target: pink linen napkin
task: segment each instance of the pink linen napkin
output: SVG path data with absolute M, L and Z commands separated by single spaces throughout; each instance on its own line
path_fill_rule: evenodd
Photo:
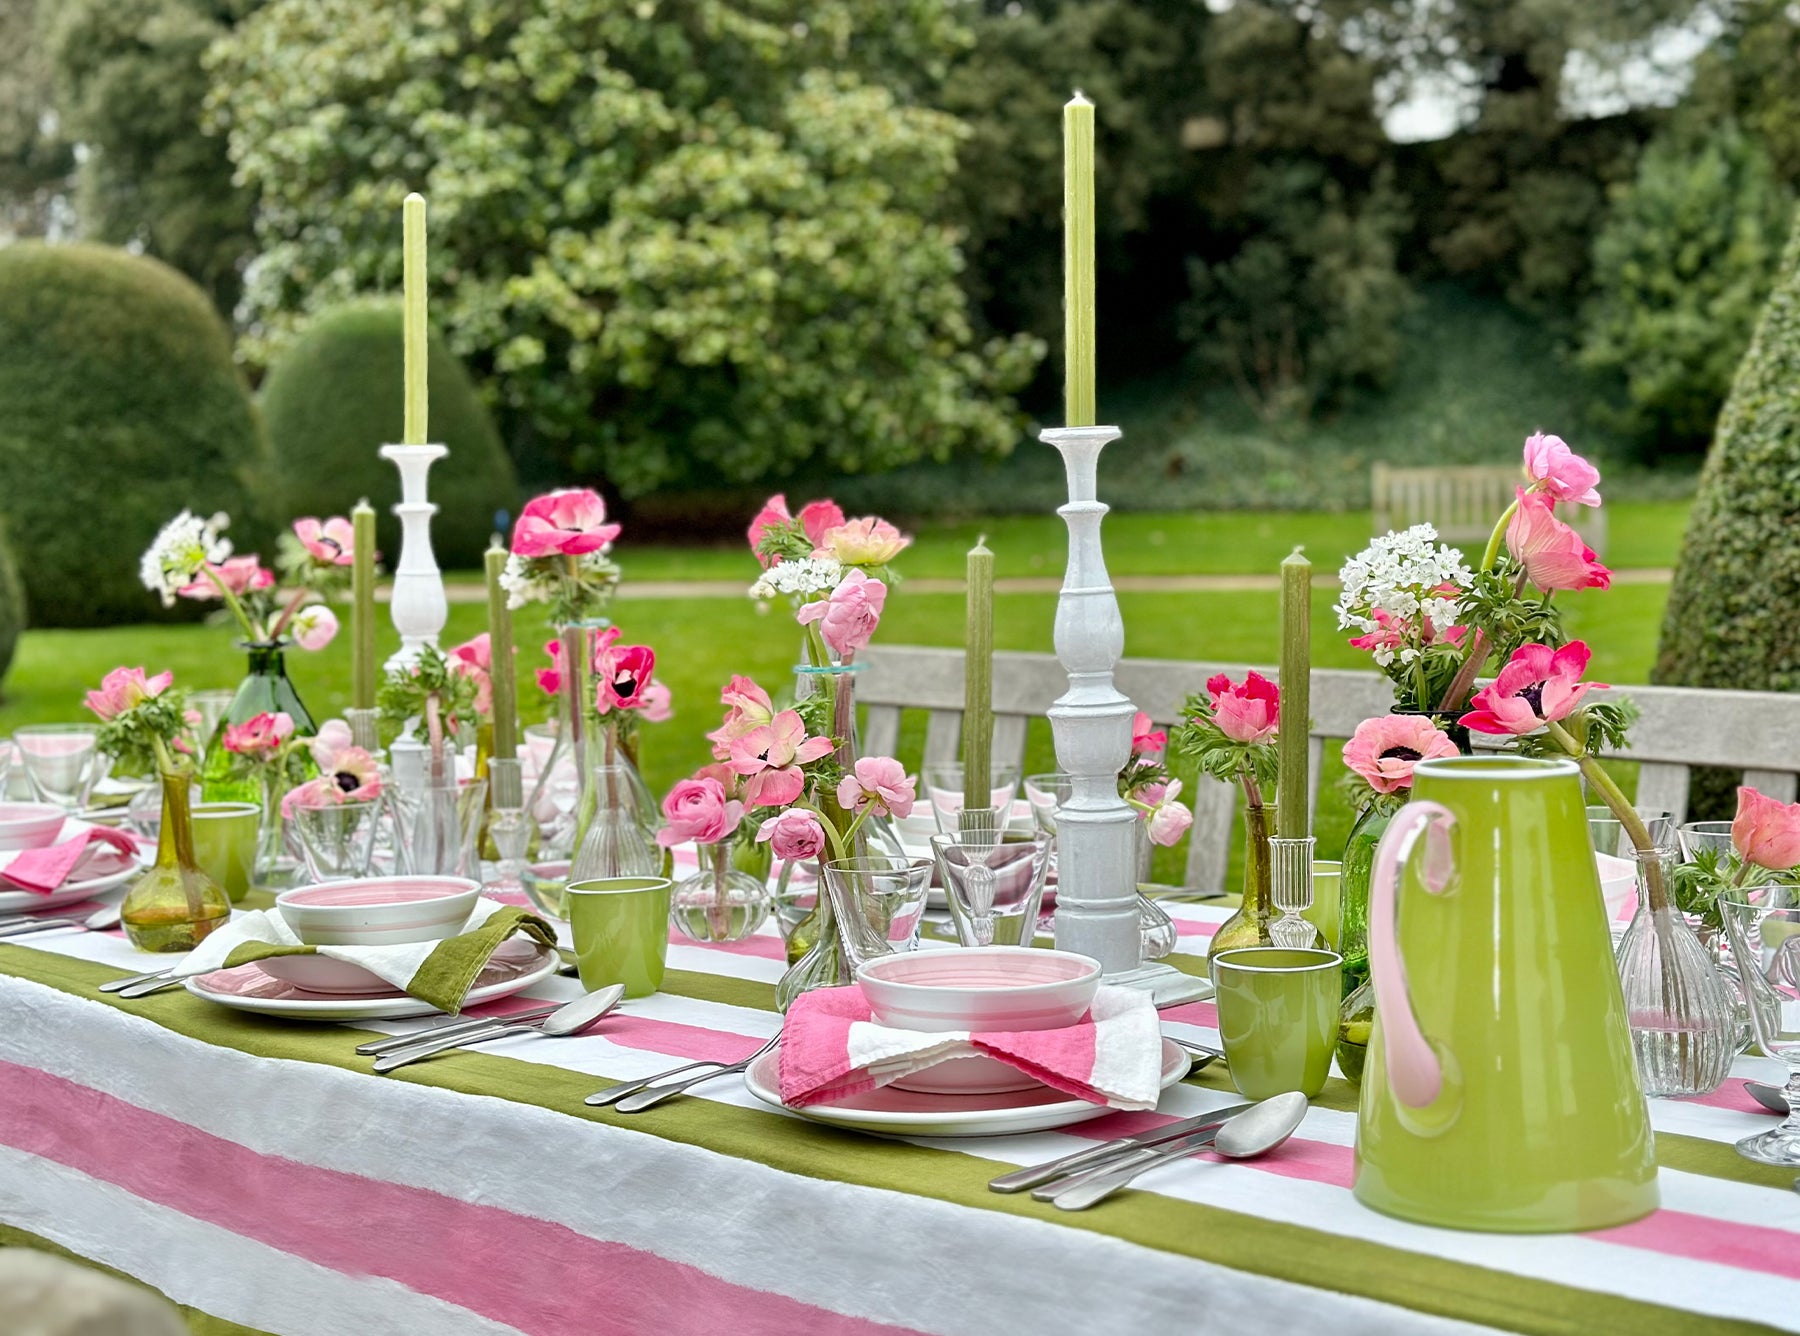
M 67 840 L 48 846 L 15 852 L 0 870 L 0 881 L 31 892 L 47 894 L 62 886 L 80 866 L 85 875 L 97 877 L 124 870 L 134 862 L 138 843 L 127 833 L 102 827 L 88 827 Z
M 779 1053 L 779 1083 L 782 1102 L 792 1107 L 842 1100 L 872 1090 L 952 1058 L 984 1055 L 1013 1066 L 1051 1087 L 1085 1100 L 1125 1109 L 1154 1109 L 1160 1093 L 1162 1064 L 1161 1026 L 1150 995 L 1140 990 L 1101 987 L 1088 1014 L 1076 1025 L 1056 1030 L 931 1033 L 893 1028 L 873 1022 L 870 1006 L 859 988 L 852 986 L 806 992 L 793 1003 L 786 1016 Z

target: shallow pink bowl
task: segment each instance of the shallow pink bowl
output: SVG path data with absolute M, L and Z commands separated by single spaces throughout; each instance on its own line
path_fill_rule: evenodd
M 276 898 L 277 909 L 302 942 L 313 945 L 387 945 L 443 939 L 455 935 L 469 918 L 481 887 L 472 880 L 443 876 L 396 876 L 330 882 L 283 891 Z
M 914 952 L 876 958 L 858 968 L 858 979 L 876 1020 L 892 1027 L 928 1032 L 1033 1030 L 1061 1028 L 1075 1023 L 1087 1012 L 1100 981 L 1101 964 L 1089 957 L 1069 952 L 1011 946 L 995 946 Z
M 55 804 L 28 802 L 2 802 L 0 806 L 0 852 L 45 847 L 54 842 L 63 825 L 66 813 Z

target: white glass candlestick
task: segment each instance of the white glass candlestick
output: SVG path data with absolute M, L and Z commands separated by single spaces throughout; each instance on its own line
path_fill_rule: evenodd
M 402 523 L 401 549 L 394 571 L 390 611 L 391 620 L 401 638 L 401 647 L 386 663 L 390 670 L 412 665 L 424 645 L 437 646 L 438 637 L 447 620 L 448 610 L 444 584 L 430 542 L 430 519 L 438 508 L 427 500 L 427 474 L 432 463 L 448 454 L 448 448 L 440 444 L 400 445 L 382 445 L 379 454 L 395 464 L 401 475 L 402 499 L 392 510 Z

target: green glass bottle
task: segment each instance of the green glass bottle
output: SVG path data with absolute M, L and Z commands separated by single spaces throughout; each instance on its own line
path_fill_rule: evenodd
M 242 644 L 248 656 L 248 672 L 206 746 L 201 776 L 203 801 L 264 801 L 262 781 L 233 764 L 233 757 L 221 744 L 228 726 L 240 725 L 263 713 L 286 713 L 293 720 L 295 736 L 313 736 L 317 726 L 286 673 L 284 658 L 285 642 Z

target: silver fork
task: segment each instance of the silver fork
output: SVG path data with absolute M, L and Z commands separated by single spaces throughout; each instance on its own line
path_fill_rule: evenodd
M 648 1077 L 614 1086 L 586 1098 L 585 1103 L 592 1106 L 616 1105 L 628 1098 L 655 1088 L 660 1091 L 653 1103 L 687 1088 L 687 1082 L 675 1087 L 662 1085 L 670 1078 L 701 1068 L 714 1068 L 718 1069 L 694 1079 L 694 1083 L 733 1071 L 741 1071 L 758 1058 L 773 1050 L 780 1041 L 778 1033 L 756 1051 L 737 1063 L 725 1064 L 712 1060 L 692 1062 Z M 621 1111 L 630 1112 L 650 1105 L 641 1104 Z
M 654 1085 L 618 1101 L 613 1107 L 620 1113 L 633 1113 L 648 1109 L 666 1100 L 682 1094 L 695 1086 L 722 1076 L 743 1072 L 757 1059 L 773 1049 L 779 1042 L 778 1035 L 759 1051 L 735 1063 L 667 1085 Z

